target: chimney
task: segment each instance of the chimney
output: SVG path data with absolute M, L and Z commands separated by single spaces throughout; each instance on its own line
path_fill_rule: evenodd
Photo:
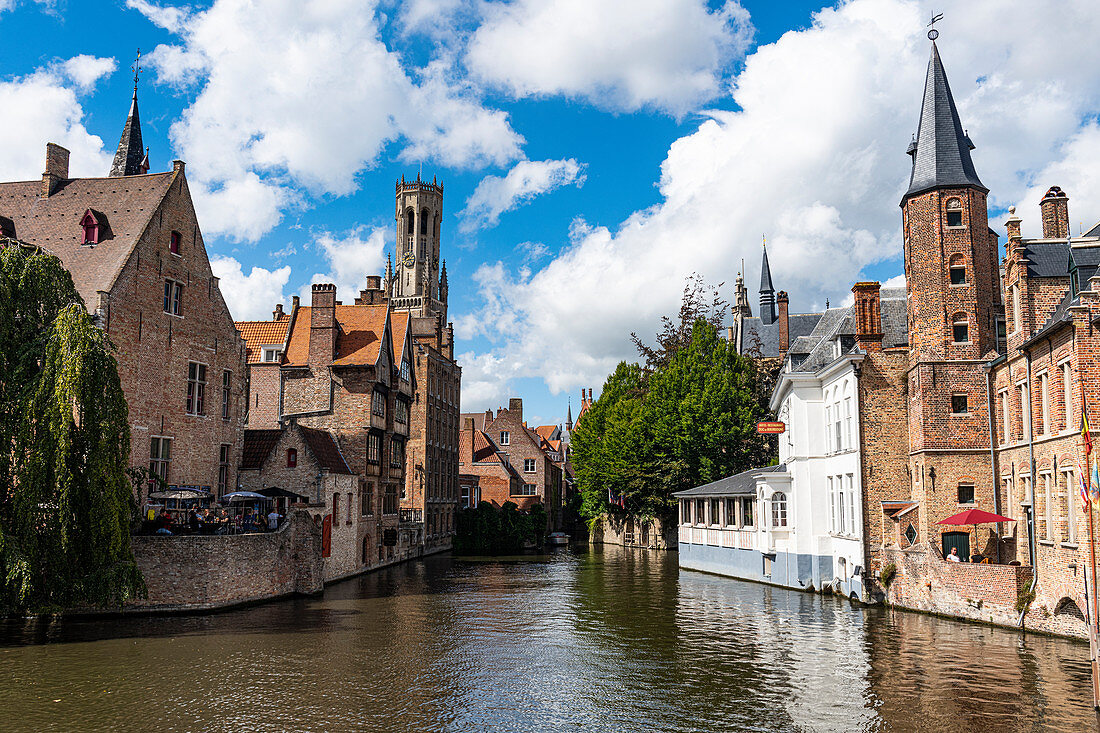
M 881 324 L 880 289 L 880 282 L 860 282 L 853 285 L 855 324 L 857 346 L 864 351 L 881 351 L 883 335 Z
M 472 432 L 474 429 L 474 417 L 465 417 L 464 420 L 463 430 Z
M 278 303 L 275 308 L 273 312 L 273 321 L 281 321 L 285 316 L 282 303 Z
M 336 353 L 336 335 L 337 331 L 335 314 L 336 298 L 336 286 L 332 284 L 319 283 L 312 286 L 312 295 L 310 319 L 310 335 L 308 363 L 311 367 L 331 365 Z
M 508 412 L 518 420 L 522 422 L 522 417 L 523 407 L 521 398 L 510 398 Z
M 788 315 L 789 299 L 788 294 L 784 291 L 780 291 L 776 296 L 776 302 L 778 311 L 779 337 L 779 348 L 780 352 L 785 353 L 789 347 L 790 343 L 789 336 L 789 324 Z
M 1005 223 L 1009 243 L 1017 242 L 1022 238 L 1021 231 L 1021 226 L 1022 220 L 1016 214 L 1016 208 L 1013 206 L 1009 208 L 1009 218 Z
M 172 164 L 173 166 L 173 171 L 183 173 L 185 168 L 185 162 L 180 160 L 173 160 Z
M 65 148 L 54 143 L 47 143 L 46 150 L 46 166 L 42 181 L 41 197 L 46 198 L 53 194 L 57 189 L 60 183 L 68 178 L 69 172 L 69 160 L 70 152 Z
M 300 300 L 299 296 L 295 295 L 292 298 L 292 312 L 296 310 L 300 307 Z
M 1046 193 L 1040 203 L 1043 234 L 1043 238 L 1050 239 L 1069 238 L 1068 196 L 1057 186 L 1052 186 Z
M 370 305 L 381 304 L 385 302 L 385 295 L 382 283 L 382 277 L 377 275 L 372 275 L 367 277 L 366 288 L 360 291 L 359 297 L 355 299 L 355 305 Z

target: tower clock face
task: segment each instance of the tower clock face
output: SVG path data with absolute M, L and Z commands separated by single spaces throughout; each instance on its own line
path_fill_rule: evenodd
M 413 253 L 409 250 L 403 257 L 401 261 L 405 267 L 412 267 L 415 262 L 415 258 Z

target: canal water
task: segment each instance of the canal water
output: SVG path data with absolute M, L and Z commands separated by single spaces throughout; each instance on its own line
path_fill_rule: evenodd
M 675 554 L 598 547 L 514 560 L 436 557 L 380 571 L 329 588 L 321 598 L 288 600 L 216 615 L 28 624 L 10 621 L 0 633 L 0 731 L 773 731 L 1093 731 L 1098 725 L 1091 707 L 1086 645 L 878 608 L 863 608 L 838 600 L 677 569 Z

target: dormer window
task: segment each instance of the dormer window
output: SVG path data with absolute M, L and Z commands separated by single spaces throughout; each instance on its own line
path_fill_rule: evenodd
M 961 202 L 959 198 L 949 198 L 945 206 L 946 216 L 946 225 L 949 227 L 963 227 L 963 210 Z
M 89 208 L 85 213 L 81 221 L 81 225 L 83 229 L 83 244 L 88 245 L 95 245 L 99 243 L 99 222 L 93 213 Z
M 170 253 L 177 255 L 180 255 L 180 243 L 181 237 L 180 232 L 172 231 L 170 237 Z

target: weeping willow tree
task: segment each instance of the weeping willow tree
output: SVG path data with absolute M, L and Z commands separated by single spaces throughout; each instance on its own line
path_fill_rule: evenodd
M 116 604 L 145 590 L 133 557 L 129 540 L 133 493 L 126 472 L 130 447 L 127 411 L 111 343 L 89 316 L 68 272 L 55 257 L 0 243 L 0 444 L 9 450 L 0 450 L 0 561 L 3 565 L 0 589 L 0 604 L 8 611 L 39 611 L 79 606 Z

